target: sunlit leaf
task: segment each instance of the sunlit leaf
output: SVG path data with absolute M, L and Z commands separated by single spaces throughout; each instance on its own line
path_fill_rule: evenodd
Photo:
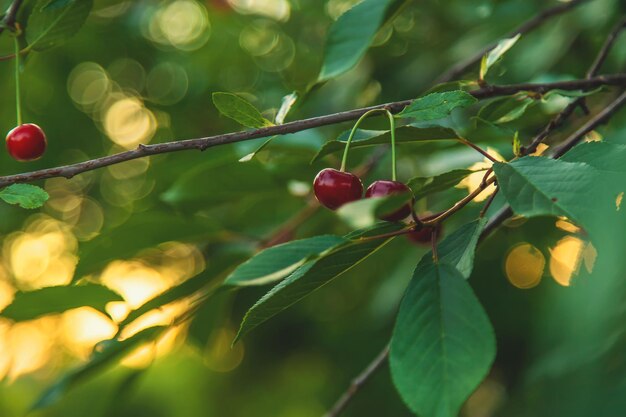
M 103 286 L 94 284 L 87 284 L 85 285 L 59 286 L 49 287 L 31 291 L 23 292 L 17 292 L 12 303 L 0 312 L 0 316 L 6 318 L 16 321 L 22 321 L 31 320 L 48 314 L 59 313 L 84 306 L 88 306 L 104 313 L 106 304 L 113 301 L 123 301 L 122 297 L 113 291 Z
M 57 45 L 67 40 L 80 30 L 89 15 L 93 4 L 93 0 L 67 0 L 61 1 L 39 0 L 28 19 L 26 34 L 26 39 L 28 43 L 28 48 L 39 51 L 44 50 Z
M 464 402 L 487 374 L 495 357 L 496 349 L 494 332 L 487 316 L 467 282 L 455 268 L 445 263 L 434 263 L 428 253 L 418 265 L 400 307 L 391 342 L 390 361 L 392 379 L 402 398 L 412 411 L 423 417 L 455 417 Z
M 354 240 L 336 247 L 324 255 L 301 266 L 267 293 L 249 309 L 242 321 L 236 340 L 237 340 L 256 327 L 326 284 L 335 278 L 356 266 L 389 242 L 391 238 L 374 239 L 359 241 L 359 238 L 378 235 L 400 229 L 402 225 L 387 224 L 366 230 L 365 232 L 356 232 L 346 237 Z
M 270 121 L 263 117 L 259 111 L 250 102 L 239 96 L 231 93 L 217 92 L 212 95 L 214 104 L 220 112 L 221 114 L 234 120 L 243 126 L 253 128 L 260 128 L 274 125 Z
M 236 268 L 224 281 L 224 286 L 249 286 L 264 285 L 278 281 L 287 276 L 300 266 L 311 259 L 321 255 L 328 250 L 338 245 L 345 244 L 347 240 L 339 236 L 323 235 L 305 239 L 297 240 L 268 248 L 260 252 Z
M 400 118 L 411 118 L 420 121 L 426 121 L 439 119 L 447 117 L 454 109 L 459 108 L 467 107 L 477 102 L 477 99 L 467 92 L 460 90 L 451 91 L 432 93 L 415 100 L 401 112 L 396 116 Z
M 297 91 L 287 95 L 283 97 L 280 107 L 275 118 L 275 123 L 280 125 L 284 123 L 286 117 L 289 113 L 293 106 L 296 102 L 298 98 Z
M 14 184 L 0 190 L 0 199 L 9 204 L 19 205 L 21 207 L 27 209 L 33 209 L 41 207 L 49 198 L 48 193 L 40 187 L 28 184 Z
M 484 79 L 488 71 L 508 50 L 514 46 L 521 36 L 521 34 L 517 34 L 517 35 L 511 38 L 504 39 L 499 42 L 493 49 L 484 56 L 481 61 L 480 72 L 479 78 Z

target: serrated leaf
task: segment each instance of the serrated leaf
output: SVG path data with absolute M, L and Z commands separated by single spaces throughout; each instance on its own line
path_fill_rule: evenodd
M 454 140 L 458 139 L 458 134 L 453 130 L 448 128 L 438 127 L 421 128 L 408 125 L 396 129 L 396 143 L 400 144 L 405 143 L 431 141 Z M 351 149 L 354 149 L 390 143 L 390 136 L 389 131 L 383 130 L 357 130 L 351 144 Z M 342 133 L 337 140 L 328 142 L 322 147 L 312 160 L 313 163 L 330 154 L 343 151 L 350 131 Z
M 411 118 L 420 121 L 425 121 L 441 119 L 447 117 L 454 109 L 466 107 L 476 103 L 478 100 L 470 94 L 460 89 L 455 91 L 451 91 L 432 93 L 415 100 L 401 112 L 396 116 L 400 118 Z
M 302 265 L 286 278 L 274 287 L 250 308 L 243 319 L 238 333 L 235 342 L 256 327 L 326 284 L 335 278 L 353 268 L 389 242 L 393 238 L 358 241 L 360 237 L 375 236 L 399 229 L 404 225 L 392 224 L 384 224 L 384 225 L 371 228 L 364 232 L 356 232 L 345 237 L 354 240 L 336 247 L 323 256 Z
M 114 301 L 123 301 L 123 298 L 115 292 L 103 286 L 94 284 L 87 284 L 85 285 L 45 287 L 41 289 L 25 292 L 17 292 L 12 303 L 0 312 L 0 316 L 9 319 L 16 321 L 25 321 L 34 319 L 45 315 L 64 312 L 73 309 L 85 306 L 91 307 L 101 312 L 105 313 L 105 307 L 107 303 Z
M 73 0 L 57 2 L 51 2 L 48 0 L 39 0 L 28 19 L 26 31 L 26 39 L 28 43 L 27 49 L 32 49 L 37 51 L 41 51 L 57 45 L 67 40 L 80 30 L 89 15 L 93 5 L 93 0 Z
M 322 82 L 338 76 L 353 68 L 361 59 L 369 47 L 376 33 L 382 24 L 387 10 L 393 0 L 363 0 L 344 13 L 331 25 L 327 38 L 323 63 L 317 82 Z
M 477 171 L 465 169 L 456 169 L 451 171 L 440 174 L 436 176 L 428 177 L 415 177 L 409 180 L 407 185 L 413 190 L 416 201 L 434 193 L 444 191 L 454 187 L 464 178 Z
M 381 221 L 380 218 L 394 212 L 412 200 L 410 193 L 405 193 L 401 194 L 394 194 L 384 197 L 366 198 L 348 203 L 340 207 L 336 212 L 339 217 L 349 226 L 354 229 L 370 227 Z
M 524 157 L 509 163 L 494 163 L 493 168 L 498 180 L 498 185 L 516 214 L 529 217 L 547 215 L 566 216 L 588 230 L 597 222 L 598 204 L 609 205 L 613 203 L 608 196 L 602 201 L 603 190 L 606 186 L 597 180 L 597 171 L 587 164 L 576 162 L 569 162 L 542 157 Z
M 482 58 L 481 62 L 479 78 L 484 79 L 488 71 L 491 67 L 494 64 L 518 41 L 522 34 L 518 34 L 511 38 L 504 39 L 498 42 L 496 46 Z
M 33 209 L 41 207 L 49 198 L 48 193 L 40 187 L 28 184 L 14 184 L 0 190 L 0 199 L 9 204 L 18 205 L 23 208 L 28 209 Z
M 87 378 L 100 369 L 121 358 L 140 346 L 144 343 L 154 340 L 167 328 L 159 326 L 145 329 L 130 337 L 122 341 L 116 340 L 109 340 L 99 343 L 88 361 L 65 374 L 46 390 L 31 407 L 31 411 L 47 407 L 57 402 L 70 389 Z
M 260 252 L 236 268 L 224 281 L 224 286 L 247 286 L 266 285 L 282 279 L 287 276 L 300 266 L 311 259 L 321 255 L 329 249 L 348 242 L 344 237 L 331 235 L 323 235 L 305 239 L 297 240 L 271 247 Z
M 405 402 L 411 410 L 423 417 L 456 417 L 463 403 L 487 374 L 495 357 L 496 349 L 494 332 L 487 316 L 467 282 L 456 268 L 444 263 L 434 263 L 428 253 L 418 265 L 400 307 L 391 342 L 390 365 L 393 382 Z
M 217 92 L 212 94 L 213 103 L 220 112 L 223 115 L 234 120 L 243 126 L 253 128 L 260 128 L 274 125 L 274 124 L 262 116 L 258 109 L 245 99 L 237 95 L 231 93 Z
M 465 279 L 469 278 L 472 272 L 474 264 L 474 258 L 478 241 L 488 219 L 483 218 L 466 224 L 460 227 L 442 241 L 438 246 L 438 254 L 441 262 L 454 266 L 461 274 Z

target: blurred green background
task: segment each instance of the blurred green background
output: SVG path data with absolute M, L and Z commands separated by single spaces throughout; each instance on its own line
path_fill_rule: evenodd
M 0 320 L 0 417 L 23 416 L 40 393 L 68 369 L 86 359 L 96 343 L 115 335 L 117 320 L 159 293 L 200 273 L 209 282 L 219 280 L 308 204 L 309 185 L 319 168 L 338 165 L 338 154 L 312 165 L 308 163 L 321 145 L 351 126 L 346 124 L 307 131 L 277 139 L 251 162 L 237 162 L 264 140 L 136 160 L 72 178 L 47 180 L 42 184 L 52 197 L 37 213 L 0 204 L 0 308 L 10 303 L 15 291 L 69 283 L 75 275 L 100 281 L 121 293 L 125 301 L 107 307 L 114 320 L 88 307 L 19 324 Z M 50 146 L 42 160 L 22 165 L 0 151 L 1 175 L 6 175 L 81 161 L 133 148 L 140 144 L 208 136 L 240 129 L 235 122 L 220 116 L 210 101 L 212 91 L 241 93 L 272 119 L 284 95 L 305 88 L 318 75 L 327 27 L 356 0 L 148 0 L 120 1 L 96 0 L 94 10 L 81 32 L 62 47 L 28 57 L 22 83 L 25 120 L 44 127 Z M 191 322 L 172 328 L 165 337 L 93 376 L 51 407 L 30 414 L 40 416 L 131 416 L 310 417 L 323 415 L 356 375 L 388 341 L 397 306 L 417 262 L 426 251 L 398 238 L 374 256 L 249 335 L 232 350 L 230 344 L 243 313 L 268 289 L 262 288 L 217 296 L 204 303 Z M 509 222 L 481 246 L 470 282 L 496 328 L 499 355 L 489 376 L 463 408 L 463 416 L 617 416 L 626 414 L 625 272 L 623 223 L 600 247 L 593 248 L 572 225 L 562 220 L 543 218 Z M 431 87 L 436 76 L 555 2 L 522 0 L 497 1 L 425 0 L 413 3 L 381 30 L 367 56 L 353 71 L 314 90 L 289 116 L 290 121 L 373 104 L 416 97 Z M 582 78 L 613 24 L 626 12 L 626 4 L 619 0 L 594 0 L 548 23 L 520 40 L 491 73 L 489 82 L 506 83 Z M 429 143 L 399 147 L 400 179 L 434 174 L 483 162 L 471 149 Z M 409 416 L 383 368 L 346 410 L 345 416 Z M 509 158 L 514 130 L 526 141 L 567 103 L 554 99 L 533 107 L 523 118 L 505 127 L 506 137 L 477 131 L 473 140 Z M 2 88 L 0 125 L 8 132 L 15 125 L 13 64 L 0 61 Z M 317 211 L 291 238 L 349 230 L 332 212 Z M 626 115 L 624 111 L 592 136 L 626 144 Z M 422 201 L 422 210 L 438 211 L 467 193 L 464 187 Z M 622 72 L 626 63 L 626 37 L 621 37 L 601 73 Z M 136 326 L 169 324 L 185 300 L 147 315 Z M 445 225 L 448 232 L 475 217 L 482 206 L 474 203 Z M 390 176 L 390 160 L 386 155 L 364 183 Z M 558 141 L 585 118 L 579 114 L 550 140 Z M 351 167 L 368 159 L 371 148 L 350 153 Z M 11 39 L 5 35 L 0 38 L 1 54 L 12 53 Z M 602 93 L 589 100 L 594 112 L 610 95 Z M 471 123 L 468 115 L 456 115 L 458 124 Z M 463 78 L 475 80 L 476 69 Z M 367 126 L 384 126 L 375 119 Z

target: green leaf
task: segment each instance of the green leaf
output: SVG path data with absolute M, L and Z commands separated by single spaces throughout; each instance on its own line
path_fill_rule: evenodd
M 493 100 L 482 108 L 477 116 L 486 121 L 497 124 L 507 123 L 518 119 L 525 113 L 528 108 L 536 103 L 536 101 L 528 97 L 514 96 L 516 97 L 504 97 Z
M 344 237 L 329 235 L 323 235 L 305 239 L 297 240 L 271 247 L 260 252 L 242 264 L 229 275 L 224 282 L 223 286 L 250 286 L 265 285 L 282 279 L 313 258 L 320 256 L 329 249 L 348 242 Z
M 323 64 L 317 82 L 322 82 L 338 76 L 353 68 L 364 55 L 374 38 L 376 33 L 384 21 L 385 13 L 393 0 L 363 0 L 340 16 L 336 22 L 332 24 L 327 37 Z
M 408 407 L 421 417 L 455 417 L 464 402 L 487 374 L 495 357 L 496 347 L 494 332 L 487 316 L 467 282 L 456 268 L 444 263 L 434 263 L 428 253 L 418 265 L 400 307 L 391 342 L 390 365 L 393 382 Z
M 336 212 L 343 221 L 352 228 L 355 229 L 370 227 L 381 221 L 380 218 L 394 212 L 412 200 L 410 193 L 405 193 L 401 194 L 393 194 L 385 197 L 367 198 L 348 203 L 340 207 Z
M 45 190 L 37 186 L 26 184 L 14 184 L 0 190 L 0 199 L 9 204 L 18 205 L 23 208 L 28 209 L 33 209 L 41 207 L 48 200 L 49 196 Z
M 40 51 L 53 47 L 67 40 L 80 30 L 89 15 L 93 5 L 93 0 L 75 0 L 51 2 L 48 0 L 39 0 L 28 20 L 26 31 L 26 39 L 28 43 L 28 49 Z
M 543 99 L 546 100 L 550 98 L 554 95 L 571 98 L 587 97 L 598 93 L 604 90 L 604 87 L 598 87 L 598 88 L 591 90 L 586 91 L 582 90 L 567 90 L 555 89 L 549 91 L 543 95 Z
M 54 384 L 47 389 L 31 407 L 31 411 L 43 408 L 51 405 L 57 402 L 67 391 L 99 370 L 130 353 L 143 344 L 156 339 L 167 328 L 159 326 L 145 329 L 132 336 L 122 341 L 116 340 L 109 340 L 99 343 L 87 362 L 70 371 L 57 380 Z
M 412 118 L 418 121 L 424 121 L 435 120 L 447 117 L 455 108 L 460 108 L 467 107 L 479 101 L 470 94 L 461 90 L 455 91 L 451 91 L 432 93 L 415 100 L 400 113 L 396 116 L 400 118 Z
M 245 99 L 235 94 L 221 92 L 217 92 L 212 95 L 214 104 L 220 112 L 223 115 L 234 120 L 243 126 L 253 128 L 260 128 L 274 125 L 274 124 L 262 116 L 258 109 Z
M 443 173 L 439 175 L 431 177 L 415 177 L 409 180 L 407 185 L 414 191 L 415 200 L 417 201 L 431 194 L 447 190 L 455 186 L 464 178 L 476 171 L 465 169 L 457 169 Z
M 518 34 L 511 38 L 504 39 L 499 42 L 493 49 L 484 56 L 481 61 L 480 72 L 479 79 L 484 79 L 488 71 L 491 67 L 494 64 L 518 41 L 522 34 Z
M 396 143 L 400 144 L 405 143 L 447 140 L 457 140 L 458 134 L 453 130 L 448 128 L 438 127 L 421 128 L 408 125 L 396 129 Z M 356 149 L 390 143 L 390 136 L 389 131 L 377 130 L 357 130 L 351 144 L 351 149 Z M 326 143 L 315 156 L 312 161 L 313 163 L 330 154 L 343 151 L 350 131 L 348 131 L 341 134 L 337 140 Z
M 600 181 L 596 181 L 596 171 L 587 164 L 575 162 L 568 162 L 542 157 L 525 157 L 509 163 L 496 163 L 492 166 L 497 177 L 499 187 L 516 214 L 530 217 L 546 215 L 565 216 L 576 222 L 583 227 L 590 227 L 595 221 L 597 211 L 593 196 L 603 187 Z M 607 197 L 606 203 L 611 203 Z
M 94 284 L 87 284 L 85 285 L 48 287 L 32 291 L 16 293 L 13 302 L 0 313 L 0 316 L 16 321 L 25 321 L 34 319 L 45 315 L 64 312 L 73 309 L 85 306 L 91 307 L 101 312 L 105 313 L 105 307 L 107 303 L 114 301 L 123 301 L 122 297 L 113 291 L 103 286 Z
M 294 304 L 340 275 L 353 268 L 393 239 L 377 239 L 358 241 L 360 237 L 374 236 L 397 230 L 404 226 L 397 224 L 385 224 L 367 230 L 353 233 L 345 237 L 355 240 L 338 246 L 324 255 L 301 266 L 290 275 L 274 287 L 250 308 L 243 319 L 238 333 L 235 342 L 256 327 Z
M 438 254 L 441 262 L 454 266 L 461 274 L 465 279 L 469 278 L 473 270 L 475 253 L 479 238 L 488 219 L 483 218 L 466 224 L 460 227 L 442 241 L 438 246 Z

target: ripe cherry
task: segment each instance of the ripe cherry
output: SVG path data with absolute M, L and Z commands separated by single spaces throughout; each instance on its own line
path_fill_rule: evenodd
M 40 158 L 46 150 L 47 142 L 45 134 L 41 128 L 34 124 L 22 124 L 9 132 L 6 138 L 6 145 L 9 153 L 16 161 L 31 161 Z
M 361 180 L 355 175 L 351 173 L 340 171 L 330 168 L 326 168 L 319 172 L 314 180 L 314 192 L 317 199 L 320 203 L 331 210 L 335 210 L 347 203 L 361 199 L 363 192 L 363 186 Z
M 381 197 L 396 194 L 405 193 L 411 195 L 412 193 L 411 189 L 405 184 L 397 181 L 385 180 L 378 180 L 371 184 L 367 189 L 365 194 L 366 198 L 375 197 Z M 381 216 L 381 220 L 394 221 L 398 221 L 402 220 L 411 214 L 412 210 L 412 198 L 408 195 L 407 198 L 408 202 L 399 209 L 387 215 Z
M 433 233 L 435 233 L 436 238 L 438 241 L 442 234 L 442 224 L 440 223 L 433 227 L 425 227 L 417 231 L 412 232 L 407 234 L 407 238 L 414 243 L 421 245 L 430 245 L 432 240 Z

